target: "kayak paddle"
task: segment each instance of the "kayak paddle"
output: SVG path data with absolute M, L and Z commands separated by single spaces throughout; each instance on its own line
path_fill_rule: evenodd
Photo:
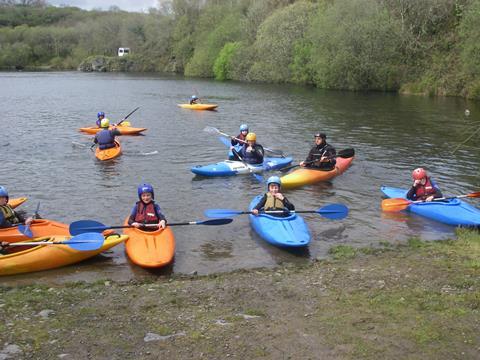
M 208 126 L 203 129 L 203 130 L 208 133 L 217 135 L 221 135 L 230 138 L 232 138 L 232 136 L 222 132 L 218 129 L 214 127 Z M 263 147 L 265 151 L 267 151 L 273 154 L 275 154 L 279 156 L 284 157 L 283 151 L 279 150 L 275 150 L 265 147 Z M 246 143 L 246 141 L 233 137 L 236 140 L 242 143 Z M 229 145 L 228 145 L 225 143 L 227 146 L 231 146 Z
M 131 115 L 141 107 L 138 107 L 136 108 L 122 119 L 119 123 L 116 124 L 116 126 L 118 126 L 122 123 Z
M 315 210 L 299 210 L 289 211 L 290 214 L 297 213 L 316 213 L 321 215 L 326 218 L 331 219 L 341 219 L 345 218 L 348 214 L 348 207 L 342 204 L 330 204 Z M 207 217 L 212 217 L 216 218 L 231 217 L 239 215 L 248 214 L 253 214 L 252 211 L 245 211 L 229 209 L 208 209 L 203 213 Z M 259 213 L 272 214 L 282 214 L 288 212 L 280 210 L 278 211 L 263 211 Z
M 11 243 L 7 246 L 26 246 L 49 245 L 67 245 L 73 249 L 81 251 L 87 251 L 96 250 L 102 247 L 104 240 L 104 236 L 96 232 L 87 232 L 63 241 L 53 241 L 25 242 Z
M 100 233 L 106 230 L 111 229 L 133 228 L 135 227 L 131 225 L 113 226 L 107 226 L 100 222 L 92 220 L 79 220 L 81 221 L 76 221 L 70 224 L 69 229 L 70 234 L 73 235 L 92 232 Z M 178 223 L 167 223 L 167 226 L 196 225 L 209 225 L 213 226 L 220 225 L 225 225 L 231 223 L 234 219 L 228 219 L 222 218 L 220 219 L 215 219 L 203 221 L 180 222 Z M 151 227 L 158 228 L 157 224 L 145 224 L 144 227 Z
M 18 226 L 18 230 L 24 235 L 29 238 L 33 238 L 33 234 L 31 230 L 30 229 L 30 224 L 26 225 L 21 224 L 19 225 Z M 40 216 L 38 214 L 40 206 L 40 202 L 38 202 L 36 209 L 33 216 L 33 220 L 34 219 Z
M 406 209 L 409 205 L 414 204 L 427 202 L 422 200 L 418 201 L 411 201 L 407 199 L 401 198 L 391 198 L 382 200 L 381 205 L 382 210 L 386 212 L 398 212 Z M 458 198 L 465 198 L 467 197 L 472 198 L 476 198 L 480 197 L 480 192 L 474 192 L 464 195 L 455 196 L 451 197 L 435 198 L 431 201 L 440 201 Z
M 263 183 L 264 180 L 262 176 L 255 173 L 249 165 L 240 155 L 235 149 L 232 149 L 232 153 L 248 168 L 250 173 L 258 182 Z M 264 168 L 267 170 L 269 169 Z
M 346 148 L 348 149 L 341 150 L 338 152 L 336 156 L 338 157 L 345 158 L 350 158 L 354 156 L 355 154 L 355 152 L 353 148 Z M 301 165 L 299 164 L 295 164 L 297 165 L 293 165 L 280 169 L 281 172 L 286 172 L 293 168 L 298 167 Z M 305 162 L 306 165 L 314 163 L 316 161 L 308 161 L 310 162 Z

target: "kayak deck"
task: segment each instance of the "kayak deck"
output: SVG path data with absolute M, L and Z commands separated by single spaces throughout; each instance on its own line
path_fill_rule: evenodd
M 34 237 L 43 237 L 53 235 L 60 235 L 69 236 L 69 226 L 65 224 L 51 220 L 45 219 L 34 219 L 30 227 L 30 229 Z M 18 226 L 14 226 L 12 227 L 0 229 L 0 241 L 16 242 L 29 239 L 18 230 Z
M 115 141 L 116 146 L 112 148 L 101 150 L 97 147 L 95 153 L 96 158 L 100 160 L 100 161 L 104 161 L 108 160 L 113 159 L 121 155 L 121 151 L 122 152 L 120 143 L 117 141 Z
M 128 236 L 122 235 L 110 235 L 105 238 L 104 243 L 100 249 L 88 251 L 82 251 L 76 250 L 66 245 L 48 245 L 48 244 L 29 247 L 24 250 L 17 251 L 6 255 L 0 256 L 0 275 L 9 275 L 39 271 L 52 269 L 76 263 L 94 256 L 128 239 Z M 44 238 L 38 238 L 33 241 L 63 241 L 71 236 L 57 235 Z
M 418 203 L 409 205 L 406 210 L 411 212 L 451 226 L 480 227 L 480 209 L 474 207 L 468 203 L 457 199 L 450 199 L 446 200 Z M 406 199 L 407 190 L 393 187 L 382 186 L 381 190 L 388 198 L 401 198 Z
M 175 238 L 173 232 L 170 227 L 167 226 L 164 230 L 160 229 L 153 231 L 145 231 L 134 228 L 125 228 L 124 233 L 130 237 L 125 244 L 125 248 L 127 255 L 134 264 L 147 268 L 159 268 L 167 265 L 171 263 L 174 257 L 175 251 Z M 124 223 L 128 226 L 128 218 Z
M 240 161 L 228 160 L 223 161 L 213 164 L 203 166 L 199 165 L 192 167 L 191 171 L 195 174 L 208 177 L 215 177 L 230 176 L 254 173 L 260 173 L 267 170 L 274 170 L 282 168 L 289 165 L 292 161 L 292 157 L 276 158 L 265 157 L 263 164 L 253 165 L 244 163 Z
M 261 214 L 257 216 L 250 214 L 249 217 L 251 225 L 255 232 L 263 239 L 273 245 L 283 247 L 306 247 L 310 242 L 311 236 L 307 225 L 302 217 L 294 213 L 286 217 L 277 217 L 266 214 Z M 249 212 L 258 204 L 263 195 L 257 195 L 252 201 L 249 206 Z
M 176 104 L 180 107 L 185 109 L 200 110 L 214 110 L 219 106 L 216 104 Z
M 120 134 L 123 135 L 137 135 L 147 130 L 146 128 L 138 128 L 127 126 L 120 126 L 122 125 L 114 127 L 112 126 L 108 129 L 112 130 L 115 129 L 119 130 Z M 95 127 L 91 126 L 93 127 L 84 127 L 79 129 L 79 131 L 89 134 L 95 134 L 102 130 L 102 128 Z

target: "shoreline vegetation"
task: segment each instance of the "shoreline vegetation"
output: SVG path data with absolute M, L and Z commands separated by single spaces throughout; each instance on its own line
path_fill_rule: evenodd
M 257 269 L 205 276 L 177 276 L 139 281 L 119 282 L 103 279 L 93 283 L 39 284 L 24 286 L 0 286 L 0 355 L 2 359 L 12 358 L 73 359 L 84 358 L 107 359 L 194 358 L 217 359 L 233 358 L 264 359 L 336 358 L 343 359 L 371 359 L 426 358 L 430 359 L 477 358 L 480 350 L 478 331 L 480 320 L 480 238 L 478 231 L 459 230 L 457 240 L 426 242 L 412 238 L 405 244 L 382 243 L 378 248 L 354 248 L 341 245 L 331 249 L 331 259 L 314 261 L 305 267 L 282 265 L 273 269 Z
M 480 99 L 480 58 L 476 55 L 480 50 L 480 0 L 428 0 L 422 1 L 394 0 L 267 0 L 263 1 L 249 0 L 161 0 L 158 8 L 151 8 L 148 13 L 128 13 L 114 6 L 107 11 L 92 10 L 88 11 L 73 7 L 53 7 L 43 0 L 16 1 L 0 0 L 0 70 L 50 70 L 119 71 L 173 73 L 192 77 L 214 78 L 220 81 L 228 80 L 311 85 L 319 88 L 358 91 L 384 91 L 435 96 L 457 96 L 474 99 Z M 129 47 L 133 53 L 125 57 L 116 57 L 118 47 Z

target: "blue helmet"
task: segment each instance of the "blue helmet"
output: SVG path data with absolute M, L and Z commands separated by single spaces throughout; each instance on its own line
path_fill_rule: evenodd
M 152 186 L 153 185 L 147 184 L 149 183 L 144 183 L 139 186 L 137 190 L 139 199 L 141 199 L 141 195 L 144 193 L 148 193 L 147 192 L 152 194 L 152 198 L 154 198 L 154 190 Z
M 272 176 L 268 178 L 267 183 L 267 191 L 270 184 L 276 184 L 280 186 L 281 186 L 281 182 L 280 177 L 276 176 Z
M 97 114 L 97 118 L 99 118 L 101 116 L 105 117 L 105 113 L 103 112 L 98 112 Z
M 196 95 L 192 95 L 191 98 L 192 100 L 196 100 L 199 99 Z
M 7 202 L 8 200 L 9 196 L 7 191 L 5 187 L 1 186 L 0 187 L 0 197 L 5 197 L 7 198 Z
M 243 131 L 248 131 L 249 129 L 248 125 L 247 124 L 243 124 L 241 126 L 240 124 L 240 129 L 241 133 Z

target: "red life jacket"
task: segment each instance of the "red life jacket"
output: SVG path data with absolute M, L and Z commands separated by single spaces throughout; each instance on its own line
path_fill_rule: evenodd
M 146 204 L 141 201 L 140 201 L 136 203 L 137 207 L 137 212 L 136 212 L 134 221 L 139 223 L 148 224 L 155 224 L 159 222 L 159 217 L 156 212 L 154 203 L 152 200 L 150 203 Z
M 430 181 L 430 177 L 427 177 L 427 179 L 425 185 L 420 185 L 422 184 L 417 185 L 416 188 L 415 194 L 417 199 L 420 200 L 424 200 L 428 197 L 435 194 L 437 191 L 433 186 Z

